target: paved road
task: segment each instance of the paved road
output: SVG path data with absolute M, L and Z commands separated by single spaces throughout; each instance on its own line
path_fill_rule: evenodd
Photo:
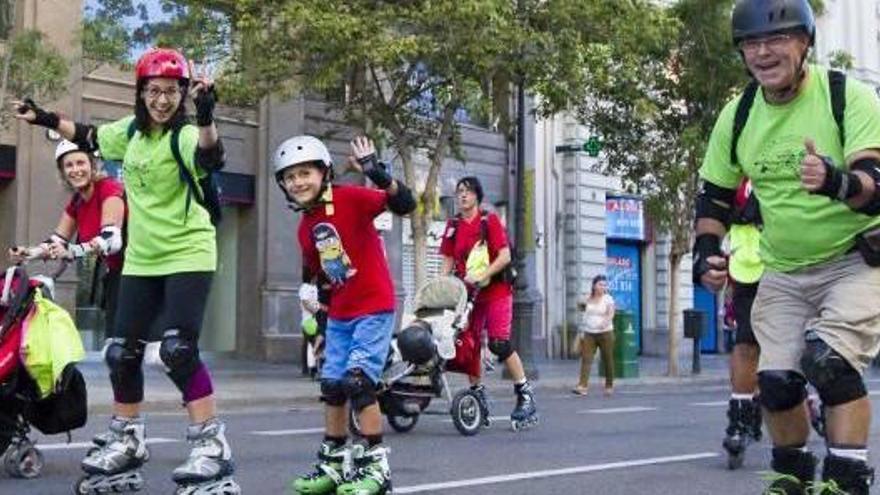
M 753 495 L 761 492 L 760 472 L 768 468 L 769 450 L 766 442 L 752 447 L 741 470 L 729 472 L 719 448 L 728 391 L 722 386 L 682 384 L 622 387 L 612 399 L 594 395 L 583 399 L 557 390 L 538 390 L 542 422 L 536 430 L 514 433 L 505 419 L 512 406 L 512 396 L 492 396 L 493 414 L 498 417 L 492 428 L 468 439 L 457 434 L 439 401 L 431 406 L 437 413 L 423 416 L 413 432 L 406 434 L 387 433 L 387 440 L 392 449 L 395 493 L 482 494 L 710 494 Z M 302 402 L 300 407 L 274 406 L 229 410 L 225 414 L 238 465 L 237 477 L 245 494 L 281 494 L 294 475 L 310 467 L 321 435 L 322 415 L 317 402 Z M 106 424 L 107 416 L 94 416 L 87 427 L 74 433 L 72 445 L 65 445 L 63 437 L 40 438 L 47 464 L 40 480 L 14 480 L 0 473 L 0 494 L 49 495 L 71 493 L 71 486 L 79 475 L 78 463 L 85 451 L 85 441 Z M 148 434 L 153 440 L 153 458 L 145 468 L 148 495 L 173 493 L 170 471 L 186 456 L 187 448 L 182 440 L 185 418 L 178 409 L 148 415 Z M 871 447 L 876 452 L 880 445 L 876 426 L 871 435 Z M 875 379 L 869 385 L 880 397 L 880 382 Z M 815 442 L 811 445 L 818 453 L 822 446 Z

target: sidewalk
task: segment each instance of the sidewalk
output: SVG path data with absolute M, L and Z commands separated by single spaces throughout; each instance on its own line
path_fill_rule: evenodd
M 220 409 L 232 408 L 273 406 L 318 405 L 319 383 L 301 375 L 299 365 L 287 364 L 270 364 L 218 355 L 202 356 L 211 371 Z M 703 355 L 701 359 L 702 371 L 700 375 L 691 375 L 691 361 L 681 362 L 679 377 L 666 377 L 667 359 L 642 356 L 639 361 L 639 377 L 615 380 L 616 387 L 621 388 L 637 385 L 694 383 L 723 385 L 727 383 L 727 355 Z M 98 353 L 89 353 L 87 359 L 78 366 L 85 376 L 88 389 L 90 413 L 109 413 L 112 405 L 112 392 L 107 370 Z M 145 411 L 172 411 L 180 408 L 180 394 L 168 378 L 158 369 L 145 366 Z M 535 383 L 539 390 L 565 391 L 572 387 L 577 380 L 579 361 L 575 360 L 536 361 L 538 376 Z M 501 365 L 496 370 L 485 374 L 484 381 L 491 391 L 509 392 L 510 382 L 502 378 Z M 449 373 L 450 387 L 454 390 L 465 386 L 466 380 L 462 375 Z M 597 378 L 594 364 L 593 379 Z

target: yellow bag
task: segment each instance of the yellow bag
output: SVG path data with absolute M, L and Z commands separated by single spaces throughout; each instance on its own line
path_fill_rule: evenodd
M 488 247 L 485 241 L 481 241 L 474 245 L 468 255 L 466 262 L 466 275 L 471 278 L 476 278 L 486 273 L 490 265 L 490 260 Z M 488 277 L 484 282 L 478 286 L 485 287 L 492 281 Z
M 80 336 L 68 312 L 50 300 L 43 297 L 41 290 L 36 290 L 34 298 L 35 308 L 26 322 L 21 349 L 25 368 L 36 383 L 40 398 L 44 398 L 52 393 L 66 366 L 71 363 L 81 361 L 86 356 Z

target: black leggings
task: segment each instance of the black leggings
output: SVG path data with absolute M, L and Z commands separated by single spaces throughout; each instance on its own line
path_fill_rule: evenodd
M 121 279 L 114 335 L 123 338 L 125 347 L 134 354 L 136 362 L 130 362 L 124 373 L 114 374 L 111 369 L 111 379 L 117 401 L 128 403 L 141 401 L 143 396 L 143 374 L 141 364 L 145 343 L 151 339 L 150 333 L 156 324 L 161 334 L 168 329 L 178 329 L 180 337 L 195 346 L 195 359 L 198 359 L 198 342 L 212 279 L 213 272 L 189 272 L 158 276 L 137 276 L 123 275 Z M 184 388 L 175 380 L 179 388 Z
M 102 298 L 100 306 L 103 309 L 105 317 L 105 324 L 106 338 L 112 338 L 117 337 L 116 330 L 115 321 L 118 304 L 118 298 L 120 286 L 121 275 L 120 271 L 109 270 L 102 276 Z

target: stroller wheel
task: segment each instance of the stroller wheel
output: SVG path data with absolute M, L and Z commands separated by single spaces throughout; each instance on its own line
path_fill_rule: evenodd
M 388 415 L 387 418 L 389 424 L 396 432 L 403 433 L 411 431 L 416 425 L 420 415 L 402 416 L 404 415 Z
M 454 426 L 463 436 L 472 436 L 478 433 L 483 423 L 483 412 L 480 406 L 479 400 L 475 393 L 468 388 L 457 393 L 453 399 L 451 411 Z
M 13 447 L 7 452 L 5 460 L 5 469 L 11 477 L 30 479 L 38 477 L 41 473 L 44 463 L 44 458 L 42 453 L 30 443 L 23 443 Z

